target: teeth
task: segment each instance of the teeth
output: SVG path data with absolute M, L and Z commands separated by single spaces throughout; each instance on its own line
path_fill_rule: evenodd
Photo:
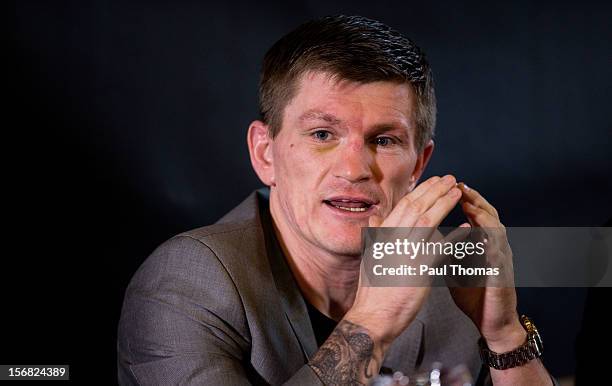
M 363 212 L 367 210 L 367 208 L 351 208 L 347 207 L 337 206 L 333 205 L 337 208 L 348 211 L 355 212 Z

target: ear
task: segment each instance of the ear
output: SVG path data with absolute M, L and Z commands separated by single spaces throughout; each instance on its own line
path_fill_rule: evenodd
M 273 153 L 272 148 L 273 140 L 270 136 L 268 130 L 268 126 L 261 121 L 257 120 L 251 123 L 248 130 L 247 139 L 251 163 L 256 173 L 262 182 L 268 186 L 275 186 L 273 160 Z
M 410 192 L 416 187 L 416 185 L 424 171 L 430 159 L 434 149 L 434 144 L 433 140 L 429 140 L 429 141 L 418 156 L 413 173 L 410 179 Z

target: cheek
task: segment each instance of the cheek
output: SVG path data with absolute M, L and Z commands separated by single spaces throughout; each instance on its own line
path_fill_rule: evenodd
M 387 171 L 384 176 L 383 188 L 386 192 L 386 196 L 390 199 L 392 206 L 393 206 L 404 196 L 409 192 L 411 183 L 413 182 L 412 175 L 416 164 L 416 160 L 409 157 L 405 158 L 400 160 L 396 159 L 398 158 L 385 160 L 384 165 Z
M 302 149 L 298 146 L 287 145 L 283 147 L 284 151 L 278 153 L 280 162 L 275 162 L 276 187 L 284 198 L 287 209 L 292 212 L 298 221 L 307 214 L 311 197 L 318 197 L 316 190 L 317 188 L 317 170 L 321 171 L 320 164 L 310 153 L 308 149 Z
M 280 161 L 275 164 L 278 175 L 281 179 L 280 183 L 284 184 L 286 189 L 297 188 L 304 185 L 307 181 L 308 174 L 308 167 L 313 164 L 312 160 L 308 160 L 303 153 L 292 144 L 291 143 L 280 155 Z
M 288 188 L 299 190 L 314 189 L 321 178 L 326 172 L 333 159 L 334 152 L 332 147 L 324 148 L 320 146 L 314 146 L 305 142 L 299 138 L 292 138 L 292 141 L 286 141 L 277 148 L 278 161 L 275 165 L 276 173 L 284 179 L 284 183 L 290 185 Z

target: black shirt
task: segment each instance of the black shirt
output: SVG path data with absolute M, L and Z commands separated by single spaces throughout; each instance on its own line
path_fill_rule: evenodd
M 313 329 L 317 343 L 317 346 L 320 347 L 327 339 L 331 334 L 337 325 L 336 321 L 328 317 L 320 312 L 305 299 L 304 300 L 306 304 L 309 316 Z

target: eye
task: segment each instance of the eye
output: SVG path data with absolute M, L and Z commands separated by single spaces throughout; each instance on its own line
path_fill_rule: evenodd
M 382 136 L 384 137 L 377 137 L 374 142 L 378 146 L 382 146 L 384 147 L 389 146 L 395 144 L 395 140 L 392 138 Z
M 331 139 L 331 134 L 329 131 L 325 130 L 317 130 L 311 134 L 313 135 L 313 136 L 316 140 L 321 141 L 326 141 L 330 139 Z

